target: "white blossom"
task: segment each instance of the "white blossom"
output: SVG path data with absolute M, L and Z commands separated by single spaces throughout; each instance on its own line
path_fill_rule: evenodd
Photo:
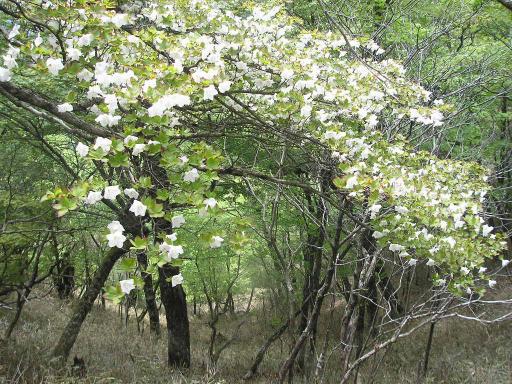
M 187 182 L 194 182 L 199 178 L 199 174 L 197 169 L 196 168 L 192 168 L 192 169 L 184 173 L 183 180 Z
M 222 243 L 224 240 L 222 237 L 218 236 L 213 236 L 211 239 L 210 244 L 210 248 L 217 248 L 221 247 Z
M 89 33 L 81 36 L 79 38 L 77 42 L 78 47 L 89 46 L 93 40 L 93 35 Z
M 108 200 L 115 200 L 115 199 L 121 192 L 120 188 L 116 185 L 117 186 L 109 186 L 104 189 L 104 198 Z
M 64 68 L 64 66 L 61 60 L 60 59 L 48 58 L 46 62 L 47 67 L 50 73 L 54 75 L 56 75 L 58 74 L 60 70 Z
M 66 112 L 70 112 L 73 111 L 73 106 L 69 103 L 62 103 L 64 104 L 59 104 L 57 107 L 58 112 L 62 113 Z
M 389 250 L 393 252 L 398 252 L 404 250 L 404 246 L 403 246 L 399 244 L 395 244 L 391 243 L 389 246 Z
M 370 218 L 373 219 L 374 219 L 382 207 L 382 206 L 383 205 L 375 204 L 370 207 L 371 216 L 370 214 Z
M 502 267 L 506 267 L 510 262 L 510 260 L 504 259 L 502 261 Z
M 132 279 L 126 279 L 128 280 L 124 280 L 120 281 L 120 283 L 121 291 L 126 294 L 129 294 L 135 287 L 134 280 Z
M 230 88 L 232 83 L 230 82 L 232 81 L 224 81 L 220 83 L 218 87 L 220 93 L 224 93 L 228 91 L 229 91 Z
M 10 40 L 17 36 L 19 34 L 20 26 L 19 24 L 15 24 L 11 31 L 10 31 L 8 35 L 8 39 Z
M 0 67 L 0 82 L 5 82 L 10 81 L 11 77 L 11 72 L 8 68 L 2 67 Z
M 492 226 L 484 225 L 482 227 L 482 234 L 485 238 L 486 237 L 491 233 L 494 228 Z
M 213 100 L 215 95 L 216 95 L 219 93 L 213 85 L 207 86 L 209 87 L 204 88 L 204 94 L 203 99 L 206 100 Z
M 346 183 L 345 188 L 350 189 L 354 188 L 358 183 L 357 180 L 357 175 L 355 175 L 353 176 L 348 178 L 347 181 L 347 185 Z
M 93 77 L 94 76 L 92 72 L 91 72 L 85 68 L 78 72 L 76 76 L 80 81 L 90 81 Z
M 488 284 L 491 289 L 495 287 L 497 285 L 497 281 L 495 280 L 489 280 Z
M 203 202 L 205 205 L 205 209 L 212 208 L 214 208 L 217 204 L 217 202 L 215 198 L 208 198 L 203 201 Z
M 146 146 L 146 145 L 142 143 L 137 143 L 139 144 L 135 144 L 132 151 L 133 156 L 138 156 L 145 150 Z
M 178 228 L 185 224 L 185 219 L 183 215 L 176 215 L 178 216 L 173 216 L 171 220 L 172 226 L 174 228 Z
M 80 157 L 84 157 L 88 155 L 89 149 L 90 148 L 86 145 L 80 142 L 79 142 L 76 147 L 75 149 L 77 153 Z
M 121 116 L 113 116 L 109 114 L 101 114 L 94 120 L 97 122 L 103 127 L 111 127 L 118 124 L 118 123 L 121 118 Z
M 125 188 L 124 191 L 125 195 L 129 197 L 129 198 L 136 199 L 139 197 L 139 194 L 135 189 L 131 188 Z
M 97 137 L 93 146 L 93 150 L 94 148 L 96 150 L 100 148 L 104 151 L 103 152 L 107 153 L 111 150 L 110 149 L 112 142 L 110 139 L 105 138 L 101 137 Z
M 145 216 L 147 208 L 143 203 L 137 200 L 134 200 L 129 210 L 131 212 L 136 216 Z
M 102 192 L 96 191 L 90 191 L 84 201 L 85 204 L 91 205 L 96 203 L 102 200 Z
M 184 279 L 181 273 L 180 273 L 176 275 L 173 275 L 171 279 L 171 283 L 172 287 L 174 287 L 183 283 Z

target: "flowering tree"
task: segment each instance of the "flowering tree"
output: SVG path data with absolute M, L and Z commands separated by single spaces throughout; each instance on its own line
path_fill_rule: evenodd
M 79 182 L 50 191 L 43 199 L 51 201 L 59 217 L 102 201 L 118 216 L 105 228 L 105 241 L 112 250 L 106 257 L 56 349 L 56 355 L 67 356 L 81 324 L 115 262 L 130 249 L 146 257 L 134 259 L 133 267 L 147 276 L 158 275 L 169 328 L 169 362 L 174 365 L 190 365 L 186 303 L 180 270 L 188 246 L 179 238 L 190 214 L 200 217 L 195 222 L 206 250 L 222 247 L 243 248 L 248 237 L 244 226 L 226 235 L 201 224 L 223 211 L 223 191 L 217 184 L 228 178 L 248 177 L 297 188 L 316 194 L 350 219 L 349 232 L 339 227 L 324 285 L 328 287 L 345 245 L 353 244 L 365 258 L 360 270 L 370 278 L 379 259 L 389 253 L 409 267 L 422 263 L 436 269 L 435 283 L 457 294 L 484 290 L 477 280 L 486 280 L 491 288 L 496 284 L 480 269 L 485 259 L 498 256 L 504 245 L 482 217 L 482 204 L 488 191 L 485 170 L 477 164 L 438 159 L 428 153 L 412 149 L 401 134 L 404 121 L 433 131 L 443 124 L 443 115 L 452 109 L 441 100 L 431 100 L 430 93 L 404 77 L 404 69 L 397 61 L 380 59 L 383 50 L 371 40 L 350 38 L 342 34 L 305 31 L 279 7 L 229 9 L 229 4 L 210 1 L 151 1 L 127 2 L 113 8 L 110 1 L 42 1 L 26 3 L 12 0 L 0 8 L 9 24 L 0 71 L 0 92 L 13 104 L 58 124 L 66 134 L 77 138 L 76 152 L 88 165 Z M 236 158 L 241 152 L 237 144 L 271 136 L 284 145 L 312 148 L 311 153 L 330 172 L 323 172 L 321 179 L 304 183 L 282 169 L 275 175 L 238 166 Z M 144 279 L 134 278 L 108 290 L 109 297 L 118 301 L 136 286 L 144 286 Z M 283 379 L 313 326 L 310 320 L 281 373 Z M 38 89 L 27 87 L 28 78 L 38 78 Z M 327 232 L 328 223 L 319 215 L 321 232 Z M 48 84 L 59 89 L 56 94 L 47 94 Z

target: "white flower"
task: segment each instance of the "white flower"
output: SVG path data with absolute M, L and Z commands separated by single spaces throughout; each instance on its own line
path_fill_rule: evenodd
M 294 71 L 290 69 L 286 69 L 281 72 L 281 78 L 284 80 L 288 80 L 292 78 L 294 74 Z
M 177 239 L 177 235 L 176 233 L 172 233 L 172 234 L 166 236 L 166 238 L 172 241 L 176 241 Z
M 495 287 L 497 284 L 498 283 L 494 280 L 489 280 L 488 284 L 491 289 Z
M 487 270 L 487 268 L 485 267 L 480 267 L 478 272 L 481 273 L 485 273 Z
M 382 207 L 382 205 L 376 204 L 375 204 L 370 207 L 370 210 L 371 214 L 370 218 L 373 219 L 375 218 L 377 214 L 380 210 Z
M 127 14 L 120 13 L 116 13 L 115 15 L 111 17 L 109 21 L 117 27 L 120 28 L 125 25 L 129 24 L 129 19 Z
M 81 36 L 80 37 L 77 42 L 77 45 L 80 47 L 86 46 L 90 45 L 93 40 L 93 35 L 89 33 L 90 34 L 85 34 Z
M 88 70 L 84 68 L 84 69 L 77 73 L 76 77 L 81 81 L 88 81 L 92 79 L 94 75 L 93 74 L 93 73 Z
M 79 142 L 76 147 L 75 149 L 77 153 L 80 157 L 86 157 L 89 151 L 89 147 L 86 145 L 80 142 Z
M 56 75 L 58 74 L 60 70 L 64 68 L 64 66 L 61 60 L 60 59 L 48 58 L 46 62 L 47 67 L 50 73 L 54 75 Z
M 122 232 L 114 232 L 107 235 L 108 245 L 109 247 L 113 247 L 122 248 L 124 243 L 126 239 L 126 235 L 125 237 Z
M 149 79 L 144 82 L 142 89 L 144 93 L 147 93 L 150 88 L 155 88 L 157 84 L 156 81 L 156 79 Z
M 125 188 L 124 191 L 125 195 L 129 197 L 130 198 L 137 199 L 139 196 L 139 194 L 135 189 L 131 188 Z
M 176 275 L 173 275 L 171 279 L 171 283 L 172 287 L 174 287 L 183 283 L 184 279 L 181 273 L 180 273 Z
M 70 47 L 69 46 L 66 50 L 66 52 L 68 56 L 71 61 L 76 61 L 81 57 L 82 53 L 78 48 Z
M 217 203 L 216 199 L 212 198 L 207 198 L 209 199 L 205 199 L 203 202 L 205 205 L 205 209 L 212 208 L 214 208 L 217 204 Z
M 470 270 L 466 267 L 461 267 L 460 269 L 463 274 L 465 275 L 469 274 Z
M 128 280 L 124 280 L 120 281 L 120 283 L 121 291 L 126 294 L 128 294 L 132 291 L 131 290 L 135 289 L 134 279 L 128 279 Z
M 129 210 L 131 212 L 136 216 L 145 216 L 147 207 L 141 202 L 137 200 L 134 200 Z
M 124 228 L 120 223 L 119 221 L 112 221 L 112 222 L 108 224 L 107 228 L 109 229 L 110 233 L 124 232 Z
M 378 231 L 374 231 L 372 235 L 375 239 L 377 239 L 382 238 L 385 234 L 382 232 Z
M 181 165 L 185 165 L 189 160 L 189 158 L 185 155 L 181 155 L 183 156 L 179 157 L 179 159 L 181 163 Z
M 9 69 L 8 68 L 0 67 L 0 82 L 6 82 L 10 80 L 11 78 L 11 73 Z
M 489 235 L 491 233 L 494 228 L 492 226 L 484 225 L 482 227 L 482 235 L 485 237 Z
M 502 262 L 502 267 L 506 267 L 510 262 L 510 260 L 503 259 Z
M 127 145 L 138 140 L 137 136 L 129 135 L 125 137 L 123 141 L 125 145 L 126 144 Z
M 439 279 L 435 281 L 436 285 L 441 286 L 447 285 L 446 284 L 446 280 L 444 279 Z
M 171 221 L 173 229 L 174 228 L 178 228 L 182 226 L 185 222 L 185 219 L 183 215 L 179 215 L 172 217 Z
M 346 186 L 344 186 L 348 189 L 351 189 L 358 184 L 357 177 L 357 175 L 355 175 L 347 179 Z
M 218 87 L 220 92 L 220 93 L 224 93 L 228 91 L 229 91 L 230 88 L 232 83 L 229 81 L 224 81 L 220 83 Z
M 393 252 L 396 252 L 404 250 L 404 246 L 403 246 L 399 244 L 393 244 L 393 243 L 389 245 L 389 250 Z
M 118 123 L 121 118 L 121 116 L 113 116 L 109 114 L 100 114 L 100 115 L 96 117 L 95 121 L 99 123 L 102 127 L 111 127 L 118 124 Z
M 182 107 L 191 103 L 191 100 L 189 96 L 178 94 L 169 94 L 171 95 L 166 95 L 162 97 L 153 104 L 148 110 L 148 116 L 152 117 L 155 116 L 162 116 L 167 110 L 167 109 L 171 108 L 175 106 Z
M 455 248 L 454 247 L 456 243 L 456 241 L 453 237 L 449 236 L 451 237 L 447 237 L 443 239 L 443 240 L 449 244 L 451 248 Z
M 117 186 L 109 186 L 105 188 L 104 193 L 104 198 L 110 200 L 115 200 L 115 199 L 121 192 L 119 186 L 115 185 Z
M 69 103 L 62 103 L 64 104 L 59 104 L 57 107 L 58 112 L 62 113 L 66 112 L 70 112 L 73 111 L 73 106 Z
M 433 266 L 435 265 L 435 261 L 434 260 L 429 258 L 426 264 L 428 266 Z
M 39 32 L 37 36 L 34 40 L 34 46 L 36 47 L 40 46 L 43 42 L 43 40 L 40 35 Z
M 213 100 L 215 95 L 216 95 L 219 93 L 213 85 L 211 85 L 206 88 L 204 88 L 204 94 L 203 99 L 206 100 Z
M 222 237 L 218 236 L 213 236 L 210 242 L 210 248 L 217 248 L 221 247 L 222 243 L 224 240 Z
M 111 150 L 110 149 L 112 142 L 110 139 L 105 138 L 101 137 L 97 137 L 93 146 L 93 147 L 95 150 L 100 148 L 106 153 L 107 153 Z
M 401 206 L 396 206 L 395 209 L 396 212 L 400 214 L 404 214 L 410 211 L 405 207 Z
M 300 111 L 300 115 L 307 118 L 307 117 L 311 116 L 312 108 L 313 107 L 309 104 L 303 105 Z
M 138 143 L 140 144 L 135 144 L 132 151 L 133 156 L 138 156 L 143 152 L 146 147 L 146 145 L 142 143 Z
M 14 38 L 15 37 L 19 34 L 20 26 L 19 24 L 16 24 L 9 33 L 8 36 L 8 38 L 9 40 Z
M 199 177 L 198 169 L 194 168 L 189 171 L 185 172 L 183 179 L 184 181 L 189 182 L 195 182 Z
M 87 204 L 91 205 L 96 203 L 102 200 L 102 193 L 97 191 L 90 191 L 84 201 L 85 204 Z
M 408 265 L 411 266 L 415 266 L 417 263 L 417 259 L 413 258 L 412 258 L 408 261 Z
M 179 258 L 180 255 L 184 253 L 183 247 L 180 245 L 173 245 L 165 243 L 163 243 L 159 246 L 160 250 L 167 253 L 166 261 L 171 261 L 175 259 Z

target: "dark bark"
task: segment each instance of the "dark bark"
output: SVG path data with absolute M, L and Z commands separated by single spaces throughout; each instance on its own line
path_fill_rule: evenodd
M 78 302 L 74 308 L 73 313 L 62 333 L 57 344 L 53 350 L 52 355 L 54 359 L 58 360 L 62 363 L 65 363 L 74 344 L 84 321 L 91 309 L 95 300 L 100 292 L 112 269 L 117 260 L 126 252 L 126 250 L 117 248 L 112 248 L 103 258 L 92 280 L 85 293 Z
M 57 290 L 58 295 L 60 299 L 66 299 L 70 298 L 74 288 L 75 270 L 69 259 L 70 255 L 66 253 L 59 259 L 56 265 L 54 276 L 53 275 L 54 284 Z
M 162 302 L 165 308 L 165 313 L 167 322 L 168 342 L 168 365 L 173 367 L 182 368 L 188 368 L 190 365 L 190 344 L 189 323 L 187 311 L 186 295 L 181 285 L 172 287 L 170 280 L 172 276 L 179 274 L 179 268 L 170 265 L 166 265 L 159 269 L 159 282 Z
M 504 6 L 509 10 L 512 11 L 512 0 L 496 0 Z
M 145 253 L 139 253 L 137 256 L 138 262 L 142 269 L 141 274 L 142 278 L 144 282 L 144 292 L 147 312 L 149 317 L 150 323 L 150 332 L 156 336 L 160 336 L 160 330 L 159 313 L 156 301 L 155 288 L 154 290 L 152 275 L 146 272 L 146 270 L 148 265 L 147 261 L 147 257 Z

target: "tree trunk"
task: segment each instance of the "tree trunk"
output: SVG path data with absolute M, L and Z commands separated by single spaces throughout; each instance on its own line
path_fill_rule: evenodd
M 167 322 L 168 342 L 168 365 L 173 367 L 186 368 L 190 367 L 190 343 L 189 324 L 187 310 L 186 295 L 181 285 L 172 287 L 170 280 L 172 276 L 179 274 L 179 268 L 170 265 L 166 265 L 159 269 L 159 279 L 162 302 L 165 308 L 165 313 Z
M 78 335 L 83 322 L 90 311 L 95 301 L 110 273 L 115 263 L 127 250 L 116 248 L 112 248 L 103 258 L 99 267 L 85 293 L 74 308 L 73 313 L 61 335 L 57 344 L 52 353 L 53 358 L 60 361 L 61 363 L 65 363 L 74 344 Z
M 147 255 L 144 253 L 138 253 L 137 258 L 138 262 L 142 269 L 141 275 L 144 282 L 144 291 L 146 306 L 150 321 L 150 333 L 160 337 L 160 332 L 159 312 L 157 307 L 156 300 L 155 290 L 153 286 L 153 280 L 151 274 L 145 272 L 148 266 L 147 259 Z

